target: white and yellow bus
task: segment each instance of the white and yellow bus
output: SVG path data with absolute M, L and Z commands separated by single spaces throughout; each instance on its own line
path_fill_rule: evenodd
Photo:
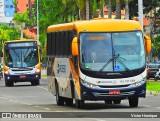
M 146 53 L 149 53 L 151 49 L 151 41 L 149 37 L 143 35 L 142 29 L 139 22 L 131 20 L 120 20 L 104 19 L 95 20 L 81 21 L 71 23 L 67 23 L 49 26 L 47 30 L 47 48 L 48 64 L 47 73 L 49 84 L 49 90 L 52 94 L 56 96 L 57 105 L 72 105 L 75 98 L 75 104 L 77 108 L 82 108 L 86 100 L 94 101 L 97 100 L 103 100 L 108 103 L 120 104 L 122 99 L 128 99 L 130 107 L 138 107 L 139 97 L 145 98 L 146 94 Z
M 4 42 L 2 50 L 3 54 L 3 62 L 4 74 L 5 86 L 12 86 L 17 82 L 31 82 L 32 85 L 39 85 L 41 76 L 41 72 L 40 57 L 40 48 L 37 42 L 37 40 L 24 39 L 22 40 L 18 40 L 8 41 Z

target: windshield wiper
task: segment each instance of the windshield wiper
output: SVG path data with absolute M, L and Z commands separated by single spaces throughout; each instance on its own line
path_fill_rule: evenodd
M 126 60 L 125 58 L 120 57 L 120 54 L 116 54 L 118 55 L 114 55 L 114 57 L 110 59 L 110 60 L 105 63 L 105 65 L 98 71 L 100 72 L 111 62 L 115 60 L 118 60 L 125 69 L 132 74 L 132 73 L 129 68 L 125 65 L 121 59 Z
M 117 59 L 118 57 L 119 59 L 119 54 L 115 55 L 114 54 L 113 58 L 112 58 L 104 64 L 104 66 L 98 71 L 100 72 L 106 67 L 107 67 L 108 64 L 113 61 Z
M 118 53 L 118 58 L 117 59 L 126 70 L 132 74 L 131 70 L 126 66 L 122 60 L 119 59 L 123 59 L 125 58 L 120 57 Z

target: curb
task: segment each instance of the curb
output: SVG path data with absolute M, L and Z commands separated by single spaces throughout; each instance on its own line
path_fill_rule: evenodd
M 158 91 L 154 91 L 146 90 L 146 94 L 148 95 L 159 96 L 160 96 L 160 92 Z

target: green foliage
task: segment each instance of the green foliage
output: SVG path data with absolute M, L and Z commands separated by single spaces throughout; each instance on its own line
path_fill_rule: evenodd
M 143 12 L 144 14 L 147 13 L 152 9 L 159 6 L 159 4 L 157 0 L 143 0 L 143 4 L 144 10 L 143 8 L 144 11 Z M 134 16 L 138 16 L 138 1 L 136 0 L 130 0 L 129 4 L 129 8 L 130 18 Z
M 73 20 L 75 20 L 75 18 L 79 18 L 78 17 L 77 13 L 78 14 L 77 1 L 75 0 L 39 0 L 39 18 L 39 36 L 40 40 L 39 40 L 42 46 L 42 49 L 44 50 L 43 53 L 43 62 L 46 54 L 46 49 L 44 49 L 43 48 L 45 48 L 46 40 L 47 27 L 51 25 L 56 24 L 67 22 L 69 22 Z M 36 0 L 35 2 L 37 2 Z
M 160 59 L 160 52 L 159 54 L 160 50 L 160 31 L 159 34 L 155 35 L 157 36 L 153 38 L 153 40 L 152 44 L 153 42 L 152 47 L 155 51 L 153 52 L 153 56 L 158 56 Z
M 20 38 L 23 38 L 23 31 L 24 25 L 26 22 L 27 24 L 29 20 L 28 17 L 28 10 L 27 12 L 21 13 L 14 13 L 13 21 L 17 24 L 21 25 L 20 26 L 21 34 Z
M 0 40 L 4 42 L 5 41 L 14 40 L 19 38 L 20 33 L 18 28 L 9 26 L 7 24 L 3 24 L 1 25 L 0 26 Z
M 16 6 L 18 1 L 19 0 L 13 0 L 13 4 Z
M 26 23 L 28 22 L 28 12 L 25 12 L 21 14 L 19 13 L 14 13 L 13 21 L 17 24 Z
M 28 20 L 26 24 L 26 27 L 35 25 L 37 21 L 36 10 L 35 8 L 31 8 L 29 9 L 28 7 L 27 11 L 28 15 Z

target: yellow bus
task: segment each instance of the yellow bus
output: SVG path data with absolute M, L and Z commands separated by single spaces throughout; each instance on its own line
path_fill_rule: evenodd
M 4 74 L 5 86 L 14 86 L 14 83 L 21 82 L 31 82 L 32 85 L 39 85 L 41 76 L 41 72 L 40 57 L 40 48 L 38 44 L 37 40 L 24 39 L 22 40 L 18 40 L 8 41 L 4 42 L 2 50 L 3 54 L 3 62 Z
M 130 107 L 138 107 L 139 97 L 145 98 L 146 94 L 146 53 L 149 53 L 151 49 L 151 41 L 149 37 L 143 35 L 143 32 L 139 22 L 131 20 L 122 20 L 102 19 L 96 20 L 80 21 L 76 22 L 53 25 L 49 26 L 47 30 L 47 56 L 48 60 L 47 65 L 47 74 L 49 85 L 49 90 L 52 94 L 56 96 L 57 105 L 73 105 L 73 99 L 75 100 L 75 104 L 77 108 L 83 108 L 85 101 L 89 101 L 102 100 L 107 104 L 120 104 L 122 99 L 128 99 Z

